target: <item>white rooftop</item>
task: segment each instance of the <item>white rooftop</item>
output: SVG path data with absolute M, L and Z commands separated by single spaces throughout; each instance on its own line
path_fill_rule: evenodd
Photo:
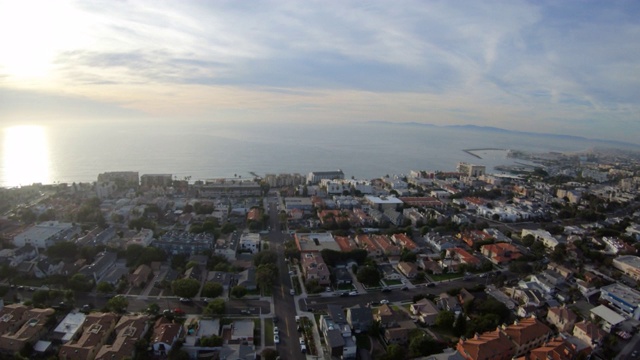
M 19 235 L 25 238 L 34 239 L 47 239 L 65 230 L 72 228 L 74 226 L 70 223 L 62 223 L 55 221 L 48 221 L 33 226 L 25 231 Z
M 594 308 L 590 310 L 592 314 L 594 314 L 599 317 L 603 319 L 607 322 L 613 326 L 622 322 L 625 321 L 625 318 L 614 311 L 603 305 Z
M 71 312 L 66 316 L 54 330 L 55 333 L 62 333 L 64 334 L 61 340 L 63 343 L 71 340 L 74 336 L 81 328 L 85 320 L 86 316 L 83 312 Z

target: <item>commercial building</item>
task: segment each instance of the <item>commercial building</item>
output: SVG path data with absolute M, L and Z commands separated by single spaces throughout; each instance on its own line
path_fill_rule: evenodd
M 56 221 L 47 221 L 35 225 L 23 232 L 15 236 L 13 243 L 16 247 L 22 247 L 28 244 L 41 249 L 45 249 L 58 242 L 73 240 L 71 239 L 80 233 L 80 228 L 75 226 L 71 223 L 63 223 Z
M 145 188 L 158 187 L 168 187 L 172 185 L 173 179 L 172 174 L 145 174 L 140 177 L 141 186 Z
M 307 182 L 310 184 L 315 184 L 319 183 L 323 179 L 344 179 L 344 175 L 343 171 L 339 169 L 340 170 L 334 171 L 318 171 L 310 172 L 307 177 Z
M 632 255 L 623 255 L 618 257 L 614 259 L 612 265 L 629 276 L 637 281 L 640 281 L 640 257 Z
M 486 167 L 482 165 L 475 165 L 464 162 L 459 162 L 457 165 L 457 171 L 469 177 L 477 177 L 485 175 L 486 169 Z
M 640 292 L 620 283 L 614 283 L 600 288 L 601 299 L 608 301 L 611 305 L 625 316 L 640 320 Z
M 327 249 L 337 251 L 341 251 L 340 245 L 336 242 L 331 233 L 296 233 L 294 237 L 296 244 L 301 253 L 312 252 L 319 252 L 324 249 Z

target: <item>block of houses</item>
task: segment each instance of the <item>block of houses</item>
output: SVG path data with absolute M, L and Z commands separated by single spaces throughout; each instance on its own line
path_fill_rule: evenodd
M 116 324 L 118 316 L 112 313 L 91 313 L 85 318 L 82 333 L 78 339 L 70 341 L 61 346 L 58 354 L 60 359 L 65 360 L 93 360 L 102 347 L 107 341 Z
M 501 331 L 504 332 L 515 345 L 515 356 L 518 357 L 524 355 L 532 349 L 539 347 L 550 339 L 553 333 L 549 327 L 534 317 L 530 317 L 521 319 L 510 325 L 502 327 Z
M 437 316 L 439 311 L 435 304 L 428 299 L 424 298 L 417 302 L 410 305 L 410 310 L 413 315 L 417 317 L 419 321 L 427 325 L 434 325 Z
M 410 237 L 403 233 L 399 233 L 391 236 L 391 238 L 395 243 L 397 245 L 403 249 L 405 249 L 411 252 L 417 252 L 421 249 L 419 247 Z
M 81 312 L 69 312 L 63 319 L 56 327 L 50 339 L 59 341 L 64 344 L 71 340 L 76 338 L 81 331 L 86 318 L 85 314 Z
M 332 357 L 346 359 L 355 359 L 357 352 L 357 346 L 352 336 L 352 330 L 348 322 L 342 307 L 337 305 L 329 304 L 327 307 L 327 315 L 320 316 L 320 322 L 319 326 L 320 330 L 324 336 Z
M 96 256 L 95 261 L 91 264 L 85 266 L 79 270 L 79 273 L 83 274 L 89 279 L 93 279 L 97 283 L 109 272 L 116 262 L 117 258 L 117 254 L 114 252 L 102 252 Z
M 0 351 L 7 353 L 18 353 L 28 344 L 33 345 L 49 330 L 46 326 L 48 320 L 54 315 L 55 310 L 50 308 L 44 309 L 38 309 L 32 308 L 19 304 L 12 304 L 4 307 L 0 312 L 0 322 L 7 326 L 0 326 Z
M 355 241 L 362 249 L 366 250 L 369 256 L 374 257 L 379 257 L 383 255 L 383 251 L 368 235 L 364 234 L 359 234 L 355 236 Z
M 597 325 L 589 321 L 584 320 L 575 324 L 573 330 L 573 336 L 581 340 L 586 343 L 592 348 L 594 348 L 599 345 L 607 334 L 608 333 L 603 330 Z
M 150 343 L 156 356 L 166 356 L 174 345 L 182 333 L 182 324 L 171 322 L 164 317 L 160 317 L 154 325 L 153 332 Z
M 142 315 L 124 315 L 118 322 L 115 327 L 115 339 L 112 344 L 102 346 L 95 358 L 97 360 L 109 360 L 116 359 L 133 358 L 135 353 L 136 342 L 144 337 L 149 329 L 149 317 Z
M 549 323 L 553 325 L 557 328 L 559 332 L 571 332 L 577 320 L 577 315 L 570 309 L 565 305 L 558 307 L 552 307 L 548 309 L 547 317 L 546 318 Z
M 400 261 L 397 265 L 397 269 L 404 275 L 408 278 L 412 279 L 416 277 L 418 273 L 418 268 L 416 264 L 415 263 Z
M 61 274 L 63 269 L 65 265 L 63 261 L 59 260 L 58 262 L 48 258 L 45 258 L 38 261 L 35 265 L 33 270 L 34 274 L 37 278 L 42 278 L 50 276 L 55 275 Z
M 481 263 L 480 259 L 479 259 L 465 250 L 461 248 L 451 248 L 446 250 L 446 255 L 445 259 L 441 259 L 440 263 L 443 268 L 447 268 L 451 272 L 457 272 L 461 264 L 466 264 L 469 268 L 474 268 L 478 267 Z
M 385 235 L 371 235 L 370 238 L 373 242 L 375 242 L 382 251 L 384 255 L 389 256 L 398 256 L 401 252 L 401 248 L 393 243 L 389 237 Z
M 515 346 L 503 332 L 498 329 L 496 330 L 475 335 L 475 336 L 466 340 L 463 336 L 458 342 L 456 348 L 459 354 L 463 356 L 465 360 L 511 360 L 515 352 Z

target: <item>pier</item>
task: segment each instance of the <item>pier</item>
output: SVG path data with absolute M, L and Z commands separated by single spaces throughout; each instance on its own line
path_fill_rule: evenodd
M 482 159 L 482 157 L 474 153 L 474 152 L 479 151 L 508 151 L 508 149 L 496 148 L 478 148 L 474 149 L 463 149 L 463 151 L 470 155 L 475 157 L 479 159 Z

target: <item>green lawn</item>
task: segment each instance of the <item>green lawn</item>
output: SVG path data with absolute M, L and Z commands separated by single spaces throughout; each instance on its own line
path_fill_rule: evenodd
M 372 349 L 371 348 L 371 341 L 369 335 L 365 333 L 360 333 L 362 334 L 356 334 L 356 340 L 357 348 L 362 348 L 368 350 Z
M 391 285 L 399 285 L 403 284 L 401 280 L 397 280 L 387 279 L 382 281 L 388 286 Z
M 464 276 L 464 274 L 456 273 L 447 273 L 445 274 L 438 274 L 430 275 L 431 278 L 435 281 L 439 281 L 450 280 L 460 278 Z
M 265 346 L 272 346 L 274 345 L 273 336 L 273 329 L 274 327 L 273 320 L 269 318 L 268 318 L 264 320 L 265 322 Z

